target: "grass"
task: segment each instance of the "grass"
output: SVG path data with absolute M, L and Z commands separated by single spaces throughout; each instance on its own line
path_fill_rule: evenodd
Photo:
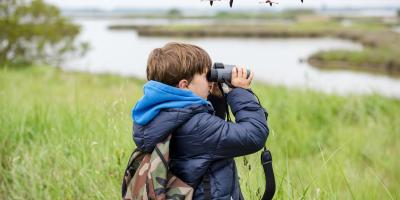
M 23 69 L 0 69 L 0 199 L 119 199 L 122 173 L 129 155 L 134 147 L 131 136 L 131 125 L 130 110 L 142 94 L 142 86 L 144 82 L 140 80 L 109 75 L 92 75 L 84 73 L 63 72 L 57 69 L 48 67 L 34 67 Z M 303 90 L 297 90 L 268 86 L 256 83 L 253 88 L 269 112 L 269 124 L 271 131 L 267 144 L 273 154 L 277 188 L 275 199 L 400 199 L 400 175 L 398 154 L 400 150 L 398 143 L 400 135 L 400 101 L 377 96 L 348 96 L 344 97 Z M 260 153 L 237 158 L 242 190 L 247 199 L 259 199 L 263 191 L 263 174 L 259 158 Z

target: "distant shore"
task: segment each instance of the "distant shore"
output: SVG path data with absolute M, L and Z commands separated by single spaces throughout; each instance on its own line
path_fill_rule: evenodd
M 337 51 L 330 51 L 318 52 L 309 58 L 308 62 L 316 67 L 323 68 L 335 68 L 357 70 L 384 74 L 392 76 L 400 76 L 400 34 L 393 31 L 385 26 L 378 23 L 356 23 L 351 26 L 346 27 L 337 22 L 328 21 L 324 22 L 304 23 L 296 23 L 292 25 L 284 25 L 280 24 L 274 25 L 186 25 L 160 26 L 145 26 L 115 25 L 109 26 L 110 29 L 117 30 L 135 30 L 140 36 L 161 37 L 217 37 L 270 38 L 300 38 L 333 37 L 351 40 L 363 44 L 364 49 L 358 52 L 341 50 Z

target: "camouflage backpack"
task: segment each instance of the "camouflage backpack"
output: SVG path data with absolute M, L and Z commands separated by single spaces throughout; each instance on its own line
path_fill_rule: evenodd
M 122 184 L 122 199 L 125 200 L 149 200 L 147 199 L 162 200 L 170 199 L 179 200 L 191 200 L 193 195 L 194 189 L 169 172 L 168 166 L 169 158 L 169 147 L 171 136 L 167 136 L 169 137 L 163 142 L 157 144 L 152 153 L 143 153 L 136 149 L 132 154 L 129 160 L 124 176 Z

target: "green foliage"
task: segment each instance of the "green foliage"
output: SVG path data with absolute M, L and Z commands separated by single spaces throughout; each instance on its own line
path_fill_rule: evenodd
M 167 17 L 174 18 L 178 18 L 182 16 L 182 14 L 180 10 L 175 8 L 171 9 L 167 12 Z
M 119 198 L 122 173 L 133 148 L 130 111 L 132 107 L 142 94 L 143 81 L 139 80 L 108 75 L 93 75 L 82 73 L 68 73 L 52 68 L 36 68 L 15 69 L 0 68 L 0 199 L 115 199 Z M 376 96 L 343 96 L 328 95 L 305 90 L 298 90 L 267 86 L 256 83 L 253 88 L 269 113 L 270 134 L 267 145 L 273 154 L 277 185 L 276 199 L 399 199 L 400 177 L 398 153 L 400 149 L 398 144 L 400 131 L 400 101 Z M 260 153 L 236 159 L 242 188 L 246 199 L 260 199 L 264 185 L 262 168 L 260 162 Z
M 48 5 L 41 0 L 36 0 L 27 2 L 22 0 L 4 0 L 0 2 L 0 31 L 0 66 L 11 65 L 19 65 L 25 66 L 34 62 L 41 63 L 50 63 L 56 65 L 60 64 L 65 56 L 69 53 L 83 54 L 88 48 L 88 44 L 85 43 L 77 44 L 75 40 L 80 31 L 79 27 L 73 24 L 66 18 L 62 16 L 58 8 L 54 6 Z

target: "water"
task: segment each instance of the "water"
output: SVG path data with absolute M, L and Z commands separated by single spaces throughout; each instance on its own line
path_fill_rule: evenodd
M 186 42 L 198 45 L 205 49 L 211 56 L 213 61 L 223 62 L 229 64 L 235 64 L 249 67 L 255 71 L 255 79 L 266 83 L 291 87 L 313 89 L 329 93 L 348 94 L 367 94 L 376 93 L 386 96 L 400 98 L 400 80 L 381 75 L 341 70 L 322 70 L 312 67 L 307 62 L 300 62 L 319 50 L 340 49 L 345 49 L 359 51 L 363 47 L 359 44 L 344 40 L 331 38 L 295 39 L 223 38 L 200 38 L 196 39 L 159 37 L 139 37 L 135 31 L 118 31 L 108 30 L 107 26 L 117 22 L 108 20 L 89 20 L 78 21 L 82 26 L 81 39 L 91 42 L 92 50 L 83 58 L 66 63 L 63 69 L 86 71 L 97 73 L 108 73 L 145 78 L 147 57 L 152 49 L 162 46 L 168 42 L 175 41 Z M 170 23 L 168 22 L 156 22 L 152 23 Z
M 396 27 L 393 29 L 393 30 L 398 33 L 400 33 L 400 26 Z

